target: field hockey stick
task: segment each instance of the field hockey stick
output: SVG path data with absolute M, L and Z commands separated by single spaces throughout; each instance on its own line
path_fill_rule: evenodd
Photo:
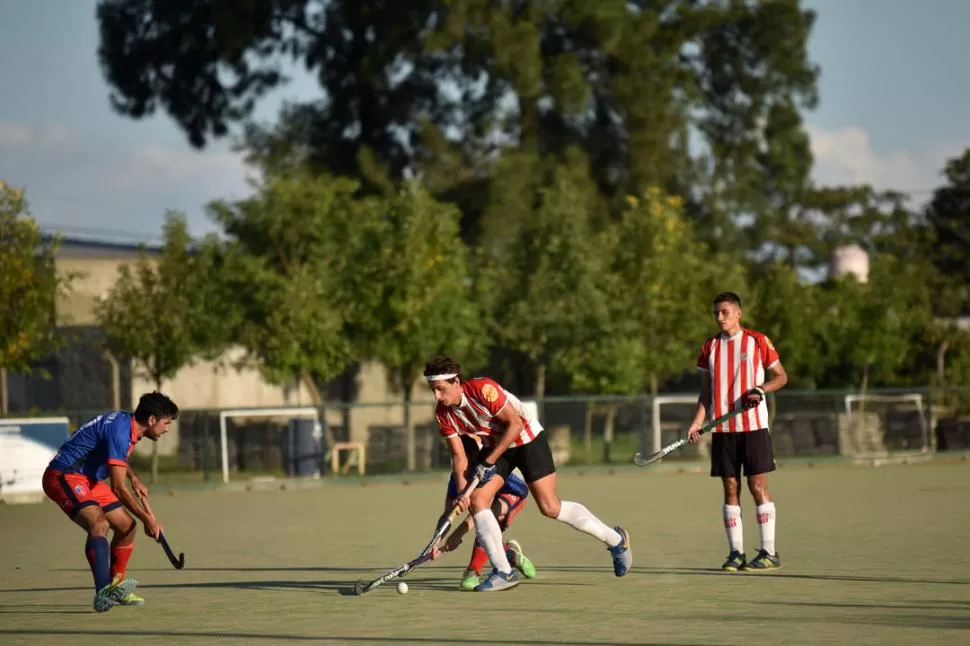
M 650 465 L 657 462 L 689 442 L 687 437 L 678 440 L 665 447 L 660 450 L 645 457 L 638 451 L 634 457 L 634 463 L 641 467 Z M 697 431 L 699 436 L 720 425 L 734 417 L 748 410 L 746 407 L 741 409 L 732 411 L 719 417 Z
M 441 521 L 432 538 L 418 557 L 391 570 L 382 576 L 366 584 L 362 580 L 356 583 L 354 589 L 355 595 L 361 595 L 371 591 L 381 585 L 392 579 L 402 576 L 419 565 L 432 559 L 434 548 L 462 512 L 456 500 L 448 517 Z M 459 500 L 470 491 L 477 487 L 479 479 L 476 475 L 468 484 L 459 496 Z
M 168 543 L 163 532 L 160 532 L 157 542 L 161 544 L 162 548 L 171 564 L 174 568 L 180 570 L 184 568 L 185 562 L 184 553 L 180 553 L 176 556 Z M 136 493 L 136 495 L 140 503 L 147 513 L 154 518 L 154 514 L 146 499 Z

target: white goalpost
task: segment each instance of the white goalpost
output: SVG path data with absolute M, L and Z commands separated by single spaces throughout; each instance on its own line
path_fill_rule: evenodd
M 280 418 L 288 421 L 295 418 L 314 418 L 319 425 L 319 410 L 314 407 L 304 406 L 302 407 L 295 407 L 236 409 L 220 411 L 219 415 L 221 463 L 222 467 L 223 482 L 228 484 L 230 480 L 229 471 L 228 430 L 228 418 Z
M 893 455 L 927 455 L 933 452 L 933 444 L 930 432 L 930 425 L 924 405 L 924 395 L 919 393 L 881 394 L 868 394 L 852 393 L 844 397 L 846 423 L 840 430 L 841 452 L 859 458 L 875 458 Z
M 686 434 L 695 412 L 698 399 L 697 395 L 663 395 L 652 398 L 651 435 L 651 447 L 648 453 L 654 453 L 660 451 L 664 445 L 672 442 Z M 703 439 L 695 445 L 700 455 L 706 455 L 707 442 Z M 672 410 L 676 405 L 679 409 L 680 415 L 672 415 L 665 418 L 663 410 Z M 663 437 L 664 431 L 671 432 L 671 437 L 665 442 Z

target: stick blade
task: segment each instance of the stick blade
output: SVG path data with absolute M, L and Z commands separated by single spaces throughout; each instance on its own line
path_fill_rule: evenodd
M 634 461 L 636 465 L 642 467 L 650 465 L 660 461 L 664 457 L 666 456 L 666 452 L 662 450 L 645 456 L 638 452 L 634 455 Z

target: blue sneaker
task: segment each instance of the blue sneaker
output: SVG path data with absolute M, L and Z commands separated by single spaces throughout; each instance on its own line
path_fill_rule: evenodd
M 493 570 L 486 580 L 478 585 L 474 590 L 479 592 L 500 591 L 510 589 L 516 587 L 520 582 L 518 577 L 514 570 L 508 573 L 502 573 L 497 570 Z
M 615 529 L 621 536 L 621 540 L 619 544 L 608 548 L 613 560 L 614 573 L 617 577 L 621 577 L 628 573 L 633 563 L 633 558 L 630 546 L 630 536 L 628 531 L 617 526 Z

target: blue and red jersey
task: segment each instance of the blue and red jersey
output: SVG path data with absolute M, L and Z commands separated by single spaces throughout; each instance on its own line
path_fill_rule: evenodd
M 127 466 L 129 457 L 138 439 L 136 423 L 131 413 L 120 411 L 101 414 L 89 421 L 76 430 L 62 445 L 50 463 L 48 468 L 64 473 L 78 473 L 84 475 L 93 481 L 105 480 L 109 474 L 109 465 Z

